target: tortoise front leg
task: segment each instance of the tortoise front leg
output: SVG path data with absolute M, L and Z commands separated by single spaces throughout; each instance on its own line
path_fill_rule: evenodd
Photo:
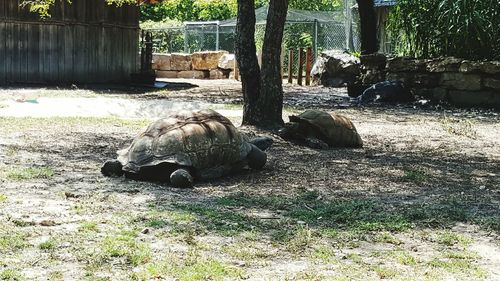
M 256 146 L 252 144 L 250 144 L 252 148 L 252 149 L 247 156 L 247 158 L 248 166 L 253 169 L 262 169 L 266 163 L 267 161 L 267 154 L 261 150 Z
M 184 169 L 185 168 L 181 168 L 176 170 L 170 175 L 170 182 L 174 187 L 179 188 L 191 188 L 193 185 L 193 177 L 188 170 Z

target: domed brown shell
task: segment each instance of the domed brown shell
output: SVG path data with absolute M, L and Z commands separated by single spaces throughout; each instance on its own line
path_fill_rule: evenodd
M 318 110 L 306 110 L 306 111 L 297 116 L 290 116 L 290 121 L 300 123 L 307 126 L 311 126 L 318 135 L 316 137 L 326 142 L 330 147 L 362 147 L 363 143 L 361 138 L 357 132 L 355 126 L 347 117 L 336 114 L 330 114 L 326 112 Z
M 222 165 L 228 165 L 238 162 L 247 156 L 251 149 L 250 145 L 227 118 L 212 110 L 203 110 L 201 111 L 181 111 L 170 116 L 156 121 L 149 125 L 145 132 L 136 137 L 128 148 L 118 151 L 118 160 L 123 164 L 123 170 L 127 172 L 138 173 L 141 167 L 154 166 L 163 163 L 172 163 L 201 170 Z

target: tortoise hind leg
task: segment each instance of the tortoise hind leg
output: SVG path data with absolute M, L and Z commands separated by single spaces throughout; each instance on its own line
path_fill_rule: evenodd
M 251 143 L 252 149 L 247 156 L 248 166 L 253 169 L 262 169 L 266 163 L 267 161 L 267 154 L 261 150 L 256 146 L 252 144 Z
M 174 187 L 179 188 L 191 188 L 193 185 L 193 177 L 189 171 L 185 169 L 181 168 L 180 168 L 171 173 L 170 178 L 170 182 Z

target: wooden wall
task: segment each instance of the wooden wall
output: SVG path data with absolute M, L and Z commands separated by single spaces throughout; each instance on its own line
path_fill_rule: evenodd
M 108 6 L 104 0 L 72 0 L 72 5 L 65 1 L 56 0 L 56 4 L 51 10 L 51 17 L 46 19 L 40 19 L 38 14 L 29 12 L 27 8 L 19 7 L 20 0 L 0 0 L 0 84 L 17 83 L 93 83 L 126 81 L 130 78 L 130 74 L 138 70 L 139 9 L 135 6 Z

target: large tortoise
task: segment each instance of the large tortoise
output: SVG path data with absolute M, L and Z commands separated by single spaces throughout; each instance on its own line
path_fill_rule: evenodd
M 357 148 L 362 147 L 363 143 L 352 122 L 346 117 L 336 114 L 330 114 L 326 112 L 318 110 L 308 110 L 296 116 L 289 116 L 290 122 L 285 124 L 285 127 L 278 132 L 282 138 L 289 140 L 295 141 L 313 148 L 320 148 L 324 149 L 330 147 L 348 147 Z
M 133 179 L 169 182 L 176 187 L 191 187 L 195 179 L 207 179 L 219 177 L 243 168 L 247 166 L 253 169 L 261 169 L 265 164 L 268 156 L 263 151 L 273 143 L 271 138 L 258 138 L 252 142 L 239 132 L 227 118 L 212 110 L 204 110 L 200 111 L 181 111 L 154 122 L 141 134 L 135 138 L 130 146 L 118 152 L 118 159 L 107 161 L 101 169 L 104 176 L 125 176 Z

